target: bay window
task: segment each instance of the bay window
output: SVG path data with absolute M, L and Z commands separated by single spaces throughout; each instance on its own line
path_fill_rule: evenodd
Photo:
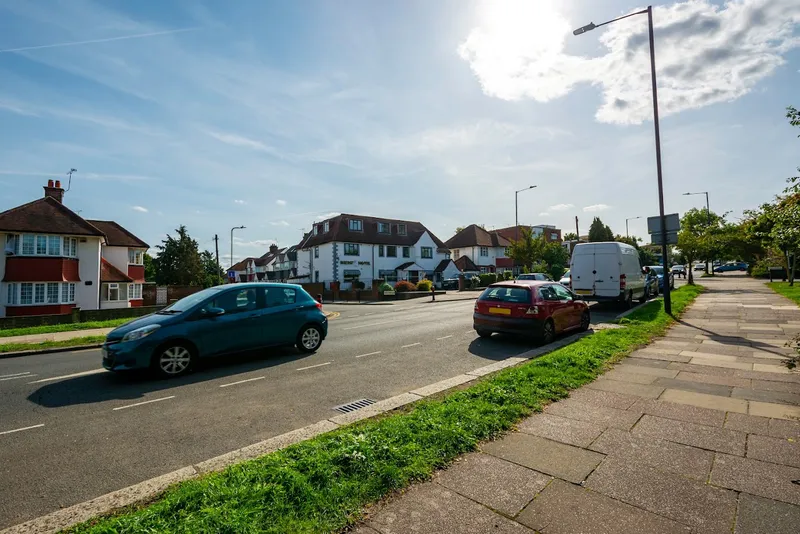
M 35 248 L 35 236 L 30 234 L 26 234 L 22 236 L 22 255 L 33 255 Z
M 19 303 L 23 305 L 33 303 L 33 283 L 20 283 L 20 296 Z
M 24 256 L 54 256 L 77 257 L 77 253 L 78 239 L 73 237 L 65 237 L 54 235 L 18 234 L 10 234 L 7 236 L 6 249 L 16 255 L 17 254 Z
M 45 291 L 46 283 L 34 283 L 34 304 L 41 304 L 45 303 Z
M 18 302 L 18 291 L 19 291 L 17 283 L 9 283 L 7 287 L 7 305 L 16 305 Z
M 46 296 L 48 304 L 59 304 L 59 283 L 47 283 L 46 288 Z
M 7 286 L 7 295 L 6 299 L 7 305 L 11 305 L 56 304 L 71 304 L 75 302 L 75 283 L 65 282 L 25 282 L 21 283 L 9 283 Z
M 61 238 L 58 236 L 48 236 L 47 255 L 56 256 L 61 256 Z
M 116 301 L 120 300 L 120 296 L 119 285 L 118 283 L 109 283 L 108 286 L 107 301 Z
M 41 235 L 36 235 L 36 255 L 47 255 L 47 236 Z

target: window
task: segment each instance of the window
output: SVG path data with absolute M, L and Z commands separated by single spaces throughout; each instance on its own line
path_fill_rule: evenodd
M 329 222 L 327 221 L 325 222 L 324 223 L 324 233 L 327 233 L 329 230 Z
M 61 298 L 62 302 L 69 302 L 69 283 L 62 283 L 61 286 Z
M 390 223 L 380 222 L 378 224 L 378 231 L 379 233 L 388 234 L 390 233 Z
M 21 283 L 20 296 L 20 304 L 33 304 L 33 283 Z
M 319 258 L 319 246 L 315 246 L 314 249 L 314 258 Z
M 358 256 L 360 253 L 359 245 L 351 243 L 344 243 L 344 255 L 351 256 Z
M 45 303 L 45 295 L 46 283 L 34 283 L 34 304 L 41 304 Z
M 531 303 L 531 295 L 529 289 L 523 288 L 495 287 L 497 288 L 487 288 L 478 300 L 485 301 L 515 303 Z
M 108 288 L 107 301 L 116 301 L 120 300 L 119 284 L 115 283 L 109 283 Z
M 480 270 L 481 274 L 486 274 L 487 270 L 486 267 L 481 267 Z
M 550 239 L 554 241 L 557 240 L 558 240 L 558 234 L 554 232 L 552 233 L 550 233 Z
M 504 247 L 504 256 L 509 256 L 509 247 Z
M 128 284 L 128 300 L 135 299 L 142 299 L 142 284 Z
M 11 252 L 14 254 L 19 254 L 19 235 L 9 234 L 6 238 L 6 250 Z
M 318 283 L 319 283 L 320 279 L 320 274 L 318 270 L 316 271 L 315 272 L 315 282 Z
M 59 304 L 59 283 L 47 283 L 46 292 L 47 304 Z
M 539 288 L 538 292 L 540 297 L 544 300 L 552 301 L 556 301 L 560 300 L 559 296 L 556 293 L 554 286 L 545 286 L 540 288 Z
M 48 236 L 47 254 L 53 256 L 61 256 L 61 238 L 57 236 Z
M 398 234 L 401 235 L 407 235 L 407 225 L 405 224 L 398 224 Z
M 128 263 L 135 265 L 143 265 L 143 253 L 141 250 L 133 249 L 128 248 Z
M 319 226 L 315 224 L 313 226 L 313 230 L 312 234 L 316 236 L 318 233 Z
M 63 255 L 70 257 L 77 257 L 77 238 L 63 237 Z
M 30 234 L 26 234 L 22 236 L 22 255 L 34 255 L 35 247 L 35 236 Z
M 7 285 L 7 305 L 16 305 L 18 301 L 18 283 L 11 283 Z
M 410 248 L 408 247 L 402 247 L 402 252 L 403 258 L 409 258 L 410 256 Z
M 445 253 L 445 258 L 449 260 L 450 258 L 451 260 L 451 256 L 450 252 L 446 252 L 448 253 Z
M 47 255 L 47 236 L 37 235 L 36 238 L 36 255 Z
M 353 219 L 349 220 L 349 230 L 359 232 L 363 231 L 363 227 L 362 222 L 361 220 L 360 220 Z
M 483 257 L 488 256 L 488 247 L 483 246 L 481 247 L 480 248 L 480 256 L 482 256 Z
M 75 302 L 75 294 L 76 284 L 74 283 L 70 283 L 69 286 L 69 297 L 68 302 Z
M 432 259 L 433 257 L 433 251 L 432 247 L 421 247 L 421 257 L 424 259 Z
M 461 257 L 460 256 L 460 249 L 455 249 L 453 252 L 453 256 L 457 258 Z
M 385 249 L 384 245 L 379 245 L 378 248 L 378 256 L 380 257 L 384 257 L 385 255 Z
M 395 246 L 387 246 L 387 257 L 397 257 L 397 247 Z
M 273 307 L 289 305 L 296 303 L 296 290 L 288 288 L 273 287 L 268 289 L 267 288 L 266 305 L 268 307 Z
M 234 290 L 225 292 L 214 300 L 211 304 L 211 306 L 220 308 L 224 310 L 226 314 L 233 314 L 258 309 L 257 302 L 257 290 L 253 288 L 248 289 Z M 264 291 L 260 287 L 258 291 Z
M 566 301 L 572 301 L 573 299 L 571 294 L 565 287 L 558 285 L 554 285 L 556 286 L 552 286 L 559 300 Z

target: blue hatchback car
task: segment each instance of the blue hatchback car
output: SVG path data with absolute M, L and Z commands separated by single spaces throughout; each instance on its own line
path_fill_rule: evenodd
M 240 283 L 209 288 L 177 301 L 158 312 L 134 320 L 110 331 L 102 348 L 103 365 L 107 370 L 118 371 L 149 368 L 163 377 L 175 377 L 189 372 L 198 359 L 271 346 L 294 345 L 302 352 L 314 352 L 320 347 L 327 334 L 328 321 L 320 305 L 300 285 L 263 283 Z

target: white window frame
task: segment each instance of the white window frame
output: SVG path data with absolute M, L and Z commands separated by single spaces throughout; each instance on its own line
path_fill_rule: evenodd
M 21 255 L 26 256 L 30 256 L 34 255 L 36 248 L 36 236 L 32 234 L 22 234 Z M 26 243 L 26 238 L 30 239 L 30 243 Z M 31 246 L 26 251 L 26 244 Z
M 62 255 L 66 257 L 77 257 L 77 238 L 69 237 L 64 237 L 62 245 Z
M 344 243 L 344 256 L 360 256 L 360 244 L 356 243 Z
M 387 248 L 386 253 L 387 257 L 397 258 L 397 246 L 388 245 Z M 391 251 L 395 252 L 392 254 L 390 254 L 390 250 Z
M 26 234 L 8 234 L 6 244 L 6 248 L 11 250 L 14 254 L 27 257 L 66 257 L 77 258 L 78 238 L 58 235 L 24 233 Z
M 554 241 L 558 240 L 558 234 L 554 232 L 553 232 L 551 233 L 550 234 L 550 239 Z
M 385 257 L 385 246 L 383 245 L 378 245 L 378 256 L 381 257 Z
M 421 247 L 421 258 L 424 259 L 432 259 L 433 257 L 433 248 L 431 247 Z
M 324 233 L 327 233 L 329 230 L 329 221 L 325 221 L 324 224 Z
M 33 304 L 46 304 L 46 283 L 40 283 L 38 282 L 33 284 Z
M 60 304 L 60 284 L 57 282 L 48 282 L 46 285 L 46 293 L 45 297 L 46 301 L 46 304 Z
M 62 246 L 63 242 L 61 237 L 56 235 L 49 235 L 47 241 L 48 241 L 47 248 L 47 256 L 62 256 Z
M 391 227 L 390 223 L 384 222 L 378 222 L 378 233 L 385 234 L 390 234 L 391 232 Z
M 315 246 L 314 249 L 314 258 L 317 259 L 319 258 L 319 246 Z
M 401 236 L 407 235 L 407 226 L 408 225 L 400 223 L 402 224 L 398 224 L 398 235 L 402 235 Z
M 19 289 L 19 285 L 16 283 L 7 283 L 7 291 L 6 304 L 12 306 L 18 304 L 19 294 L 18 296 Z
M 129 248 L 128 251 L 128 265 L 143 265 L 143 260 L 144 254 L 141 249 Z
M 33 305 L 33 283 L 29 282 L 24 282 L 20 284 L 20 290 L 19 305 Z M 29 292 L 27 302 L 23 301 L 25 290 L 26 288 Z
M 411 248 L 407 246 L 403 246 L 402 249 L 402 257 L 405 258 L 410 258 L 411 256 Z
M 46 235 L 36 235 L 36 250 L 35 255 L 40 256 L 46 256 L 48 249 L 48 240 Z M 40 249 L 40 245 L 42 245 L 43 249 Z
M 350 219 L 348 223 L 348 227 L 349 231 L 358 232 L 363 232 L 363 221 L 358 219 Z
M 121 300 L 120 290 L 119 283 L 107 283 L 107 291 L 106 300 L 109 302 L 117 302 Z M 111 298 L 112 290 L 116 291 L 117 298 L 113 299 Z
M 21 237 L 17 234 L 7 234 L 6 238 L 6 242 L 5 249 L 8 250 L 14 254 L 19 254 L 20 244 Z
M 488 252 L 488 247 L 484 246 L 481 246 L 480 249 L 480 256 L 483 257 L 488 257 L 489 253 Z

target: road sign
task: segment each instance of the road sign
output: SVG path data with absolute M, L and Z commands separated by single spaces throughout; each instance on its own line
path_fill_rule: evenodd
M 680 229 L 680 225 L 679 214 L 675 213 L 676 214 L 669 214 L 665 215 L 667 232 L 678 232 Z M 648 217 L 647 221 L 648 225 L 648 233 L 653 234 L 661 234 L 660 216 L 653 217 Z
M 677 245 L 678 241 L 678 231 L 667 231 L 667 245 Z M 651 233 L 651 245 L 662 245 L 662 232 Z

